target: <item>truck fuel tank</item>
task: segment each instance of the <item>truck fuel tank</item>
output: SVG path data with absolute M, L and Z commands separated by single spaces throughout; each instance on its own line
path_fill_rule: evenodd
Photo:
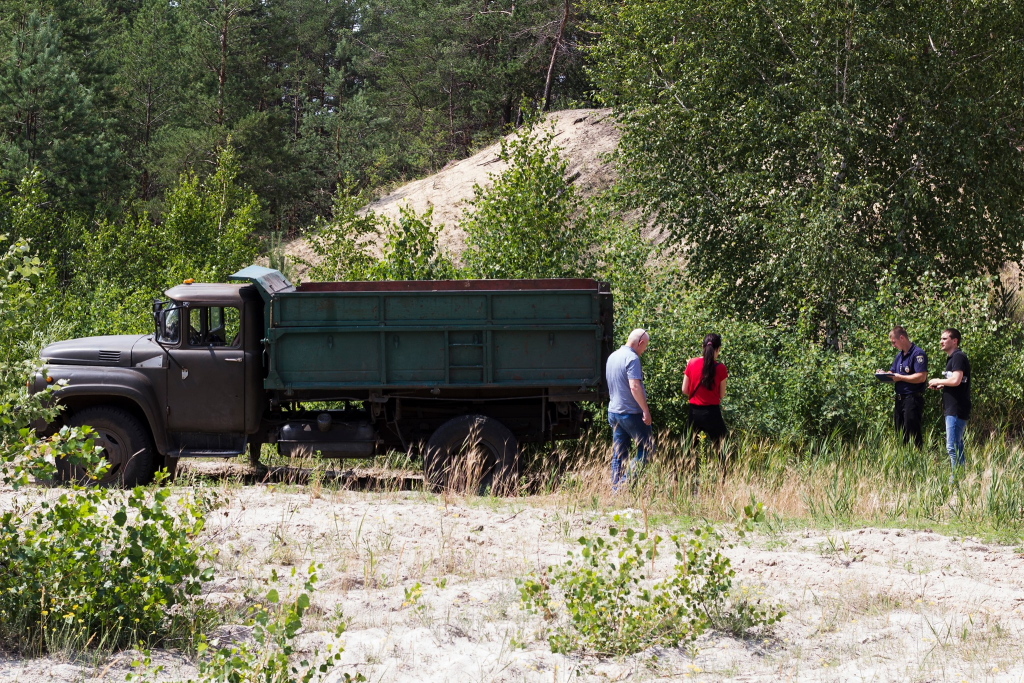
M 365 421 L 339 420 L 325 412 L 314 418 L 290 420 L 280 427 L 277 440 L 279 452 L 286 456 L 313 456 L 319 451 L 323 457 L 343 458 L 352 457 L 368 457 L 374 454 L 377 441 L 377 435 L 373 425 Z

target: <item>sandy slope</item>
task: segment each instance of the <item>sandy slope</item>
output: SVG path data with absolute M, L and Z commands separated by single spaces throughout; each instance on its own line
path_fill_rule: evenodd
M 444 226 L 441 236 L 441 244 L 456 253 L 461 252 L 464 233 L 456 226 L 469 198 L 473 198 L 473 185 L 490 186 L 489 176 L 503 170 L 506 164 L 498 159 L 500 145 L 496 143 L 468 158 L 450 163 L 437 173 L 404 185 L 370 204 L 364 210 L 397 219 L 400 206 L 410 206 L 420 214 L 433 205 L 435 224 Z M 612 167 L 604 157 L 615 150 L 619 137 L 608 109 L 579 109 L 559 111 L 549 114 L 544 125 L 553 129 L 555 143 L 568 162 L 567 172 L 583 196 L 589 196 L 610 186 L 615 177 Z M 297 239 L 285 248 L 287 254 L 312 261 L 313 255 L 304 239 Z
M 247 597 L 266 593 L 270 568 L 306 567 L 313 560 L 324 565 L 302 644 L 307 649 L 333 640 L 328 631 L 339 617 L 348 620 L 343 671 L 361 671 L 371 681 L 597 681 L 616 680 L 851 681 L 1023 681 L 1024 673 L 1020 647 L 1024 640 L 1024 560 L 1011 549 L 924 532 L 883 529 L 756 535 L 728 550 L 740 583 L 784 604 L 789 613 L 769 637 L 742 641 L 716 632 L 704 635 L 694 651 L 656 649 L 619 660 L 555 656 L 539 636 L 544 622 L 519 610 L 514 578 L 561 560 L 578 535 L 603 531 L 611 516 L 571 509 L 550 500 L 442 500 L 417 492 L 383 494 L 227 484 L 219 487 L 228 504 L 212 513 L 203 540 L 218 551 L 218 577 L 205 598 L 216 605 L 242 604 Z M 131 654 L 95 663 L 0 659 L 0 681 L 123 681 Z M 157 660 L 180 678 L 195 672 L 186 660 L 175 653 L 157 653 Z M 404 592 L 419 583 L 423 596 L 414 604 L 407 604 Z M 220 636 L 244 636 L 245 628 L 223 629 Z M 637 511 L 623 509 L 620 513 L 641 526 Z

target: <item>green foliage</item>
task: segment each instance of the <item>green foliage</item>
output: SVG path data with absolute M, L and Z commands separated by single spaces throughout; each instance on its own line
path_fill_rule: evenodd
M 535 0 L 525 4 L 506 0 L 483 7 L 467 0 L 437 4 L 400 0 L 369 0 L 365 2 L 203 0 L 115 2 L 103 0 L 0 0 L 0 177 L 16 182 L 35 165 L 41 170 L 59 203 L 108 218 L 133 209 L 137 199 L 159 220 L 163 195 L 186 171 L 203 177 L 211 173 L 218 151 L 230 137 L 240 154 L 239 180 L 256 191 L 267 208 L 261 226 L 292 233 L 329 213 L 332 187 L 349 175 L 365 190 L 435 171 L 453 158 L 462 157 L 518 119 L 520 98 L 541 98 L 564 4 L 561 0 Z M 558 48 L 552 76 L 554 107 L 564 107 L 590 90 L 582 69 L 578 12 L 571 11 Z
M 117 150 L 113 139 L 106 130 L 108 126 L 95 102 L 93 93 L 79 79 L 73 61 L 62 52 L 60 33 L 52 17 L 42 17 L 38 11 L 32 11 L 23 27 L 10 40 L 10 50 L 0 58 L 0 180 L 17 181 L 38 166 L 46 170 L 47 179 L 57 191 L 54 195 L 65 203 L 92 206 L 103 188 L 117 188 Z
M 209 644 L 204 637 L 198 645 L 199 661 L 199 675 L 197 679 L 190 679 L 189 683 L 239 683 L 260 681 L 264 683 L 308 683 L 328 680 L 343 652 L 341 645 L 329 645 L 324 653 L 316 649 L 310 658 L 295 662 L 296 649 L 294 642 L 302 627 L 302 616 L 310 605 L 310 597 L 317 579 L 316 566 L 310 566 L 304 584 L 304 590 L 291 600 L 283 601 L 276 588 L 272 588 L 265 597 L 265 604 L 256 605 L 250 612 L 254 643 L 242 643 L 218 647 L 217 640 Z M 128 675 L 127 680 L 139 683 L 155 679 L 163 670 L 162 666 L 153 668 L 147 651 L 144 658 L 132 664 L 138 671 Z M 348 683 L 367 680 L 360 674 L 343 673 L 338 680 Z M 341 624 L 335 629 L 334 638 L 340 638 L 346 628 Z M 273 580 L 278 580 L 275 570 Z
M 684 249 L 688 276 L 695 282 L 720 281 L 729 285 L 720 293 L 735 304 L 735 316 L 772 323 L 802 317 L 821 342 L 845 328 L 859 302 L 872 297 L 876 281 L 898 262 L 902 279 L 910 281 L 933 269 L 952 276 L 994 271 L 1022 256 L 1024 225 L 1019 199 L 1024 180 L 1024 161 L 1015 142 L 1022 125 L 1022 52 L 1015 47 L 1024 19 L 1024 8 L 1014 3 L 981 3 L 954 12 L 940 3 L 843 4 L 789 0 L 752 5 L 732 0 L 629 0 L 621 3 L 592 3 L 600 38 L 589 56 L 600 99 L 614 106 L 621 126 L 620 167 L 633 200 Z
M 189 639 L 195 628 L 210 618 L 198 597 L 202 582 L 212 579 L 212 568 L 201 567 L 209 558 L 195 539 L 203 524 L 203 510 L 187 495 L 172 502 L 170 489 L 136 489 L 126 494 L 105 489 L 75 489 L 32 507 L 21 501 L 0 516 L 0 557 L 4 565 L 0 578 L 0 636 L 4 644 L 27 654 L 91 647 L 117 648 L 141 642 L 168 643 Z M 78 443 L 87 452 L 90 441 Z
M 750 432 L 735 433 L 726 447 L 730 457 L 727 488 L 719 488 L 718 469 L 712 465 L 709 479 L 692 467 L 693 455 L 691 441 L 673 436 L 659 441 L 658 458 L 647 467 L 643 484 L 636 493 L 670 516 L 691 518 L 731 516 L 722 506 L 722 490 L 734 489 L 739 482 L 766 498 L 773 498 L 787 507 L 786 516 L 809 517 L 824 528 L 869 525 L 925 526 L 946 525 L 945 534 L 994 534 L 1014 540 L 1024 525 L 1024 454 L 1009 431 L 998 433 L 967 429 L 967 462 L 955 486 L 949 486 L 950 464 L 945 452 L 945 431 L 939 423 L 925 431 L 923 449 L 903 446 L 888 423 L 867 427 L 843 439 L 831 434 L 819 437 L 773 438 Z M 744 508 L 730 512 L 741 535 L 757 532 L 777 533 L 783 525 L 778 515 L 767 513 L 752 496 Z
M 436 280 L 453 279 L 457 276 L 455 267 L 450 257 L 439 245 L 440 226 L 434 226 L 432 222 L 433 207 L 429 207 L 421 216 L 408 207 L 403 205 L 397 222 L 383 221 L 385 233 L 382 258 L 370 268 L 367 280 Z
M 175 256 L 171 261 L 174 270 L 167 275 L 185 275 L 200 281 L 219 282 L 254 259 L 256 250 L 250 239 L 260 220 L 259 200 L 252 191 L 236 183 L 240 170 L 239 158 L 229 143 L 219 151 L 216 172 L 204 181 L 192 174 L 184 174 L 176 187 L 172 188 L 165 199 L 166 207 L 160 227 L 166 241 L 160 246 L 164 250 L 171 250 Z
M 23 239 L 6 246 L 5 252 L 0 258 L 0 340 L 0 347 L 4 352 L 4 360 L 0 366 L 0 372 L 6 372 L 10 362 L 26 351 L 34 332 L 37 318 L 45 305 L 38 297 L 36 289 L 40 283 L 43 272 L 43 266 L 39 258 L 33 254 L 28 241 Z M 6 235 L 0 234 L 0 249 L 9 241 Z
M 874 296 L 854 303 L 844 332 L 827 345 L 815 340 L 809 315 L 771 325 L 750 321 L 737 313 L 715 279 L 705 286 L 691 285 L 679 270 L 654 265 L 637 276 L 627 271 L 622 282 L 612 281 L 616 305 L 616 338 L 623 341 L 630 328 L 641 325 L 651 332 L 652 344 L 642 360 L 656 427 L 683 433 L 688 407 L 679 387 L 687 358 L 697 357 L 704 334 L 715 331 L 724 337 L 720 359 L 730 371 L 729 388 L 723 408 L 728 425 L 743 431 L 783 438 L 821 437 L 833 434 L 852 436 L 863 430 L 891 424 L 892 386 L 876 382 L 872 373 L 877 367 L 888 368 L 895 352 L 887 340 L 888 331 L 897 323 L 906 327 L 914 341 L 928 353 L 930 377 L 939 374 L 947 358 L 937 345 L 942 328 L 956 326 L 963 334 L 963 348 L 972 361 L 973 424 L 996 424 L 1018 420 L 1024 415 L 1024 326 L 993 311 L 992 282 L 987 278 L 941 278 L 929 272 L 912 282 L 895 278 L 895 271 L 876 282 Z M 938 425 L 941 414 L 938 392 L 926 394 L 925 426 Z
M 239 169 L 236 152 L 229 145 L 220 150 L 216 172 L 204 180 L 193 174 L 183 174 L 178 184 L 166 193 L 163 220 L 157 223 L 145 212 L 117 221 L 102 221 L 94 234 L 88 236 L 72 287 L 74 299 L 68 302 L 77 308 L 83 300 L 89 303 L 86 311 L 68 311 L 88 332 L 105 334 L 149 330 L 149 322 L 145 314 L 153 299 L 162 297 L 163 290 L 189 277 L 201 281 L 220 282 L 255 260 L 258 246 L 252 235 L 260 222 L 260 206 L 255 194 L 236 182 Z
M 108 464 L 102 456 L 103 448 L 95 445 L 94 432 L 90 427 L 74 427 L 62 426 L 56 434 L 40 439 L 33 430 L 24 427 L 18 430 L 19 441 L 4 440 L 0 447 L 0 482 L 16 490 L 28 484 L 30 476 L 45 481 L 52 481 L 58 472 L 58 464 L 62 459 L 72 466 L 81 467 L 89 478 L 96 479 L 106 472 Z M 52 390 L 57 387 L 48 387 L 47 391 L 30 398 L 31 404 L 22 403 L 19 408 L 42 406 L 44 398 L 52 398 Z M 58 411 L 52 408 L 35 411 L 52 419 Z M 42 401 L 35 396 L 43 396 Z M 4 411 L 10 407 L 5 404 Z
M 25 458 L 41 447 L 26 428 L 35 419 L 54 419 L 57 412 L 48 401 L 56 387 L 50 385 L 45 391 L 30 396 L 24 382 L 37 371 L 37 361 L 23 360 L 34 352 L 46 303 L 38 296 L 43 268 L 38 257 L 33 254 L 27 241 L 19 240 L 8 247 L 0 260 L 0 481 L 16 487 L 24 483 L 29 472 L 43 476 L 39 458 Z M 59 438 L 73 439 L 77 435 L 62 433 Z M 0 235 L 0 248 L 8 240 Z M 56 450 L 61 451 L 64 446 L 57 446 Z
M 404 588 L 404 596 L 403 607 L 411 606 L 418 612 L 423 612 L 427 607 L 419 601 L 422 596 L 422 585 L 418 582 L 408 588 Z
M 88 647 L 117 648 L 140 641 L 166 642 L 190 638 L 194 628 L 208 617 L 197 598 L 201 582 L 213 577 L 210 569 L 201 569 L 208 556 L 194 541 L 203 524 L 203 511 L 188 495 L 171 502 L 169 489 L 136 489 L 130 493 L 74 488 L 53 500 L 17 497 L 0 516 L 0 645 L 30 654 L 84 649 Z M 63 427 L 51 437 L 41 438 L 27 427 L 34 420 L 52 421 L 59 411 L 53 407 L 54 384 L 31 396 L 23 383 L 38 370 L 32 361 L 18 362 L 34 350 L 40 317 L 46 303 L 40 296 L 43 268 L 23 239 L 8 247 L 0 266 L 0 343 L 4 360 L 0 370 L 0 483 L 18 490 L 32 477 L 48 480 L 65 464 L 82 467 L 91 477 L 100 477 L 107 467 L 91 429 Z
M 333 222 L 316 227 L 308 240 L 315 257 L 315 263 L 304 262 L 310 267 L 309 274 L 314 281 L 452 279 L 458 276 L 452 258 L 438 245 L 440 227 L 432 223 L 432 207 L 420 215 L 407 206 L 401 206 L 397 222 L 370 212 L 359 214 L 360 198 L 347 194 L 340 185 L 335 200 Z M 375 246 L 382 238 L 384 242 L 381 257 L 376 255 Z
M 45 304 L 38 294 L 43 270 L 40 259 L 33 254 L 27 240 L 19 240 L 10 246 L 0 260 L 0 351 L 3 355 L 0 361 L 0 483 L 17 489 L 28 483 L 29 475 L 48 480 L 54 475 L 57 460 L 67 458 L 91 471 L 103 464 L 98 450 L 94 447 L 91 430 L 65 427 L 48 439 L 41 439 L 28 426 L 35 420 L 51 421 L 60 413 L 53 405 L 53 395 L 60 387 L 49 383 L 43 391 L 30 395 L 23 383 L 39 371 L 37 360 L 22 360 L 34 350 L 41 315 Z M 6 236 L 0 234 L 0 245 L 7 241 Z
M 276 231 L 270 234 L 268 242 L 267 257 L 268 255 L 268 267 L 279 271 L 290 281 L 295 281 L 297 278 L 295 272 L 294 266 L 289 256 L 286 252 L 282 232 Z
M 538 131 L 532 123 L 501 141 L 500 159 L 509 165 L 499 174 L 491 174 L 492 187 L 474 186 L 474 197 L 462 221 L 467 237 L 464 258 L 468 271 L 473 277 L 494 278 L 578 277 L 593 272 L 593 247 L 595 236 L 591 221 L 578 219 L 581 203 L 574 186 L 566 175 L 567 162 L 559 154 L 553 142 L 553 130 Z
M 760 524 L 764 524 L 767 519 L 763 503 L 756 501 L 754 494 L 751 493 L 750 503 L 743 508 L 736 525 L 737 534 L 742 538 L 756 530 Z
M 138 176 L 138 199 L 148 203 L 159 195 L 160 181 L 165 181 L 167 187 L 171 186 L 182 170 L 180 164 L 161 163 L 159 151 L 167 152 L 163 134 L 181 108 L 182 102 L 187 95 L 187 88 L 180 71 L 184 44 L 181 18 L 177 6 L 160 0 L 146 0 L 139 3 L 136 11 L 120 23 L 121 29 L 110 40 L 112 60 L 116 66 L 109 80 L 117 95 L 117 118 L 124 135 L 127 153 Z M 169 170 L 165 179 L 159 171 Z
M 373 0 L 366 4 L 357 38 L 367 43 L 354 67 L 364 70 L 376 86 L 367 92 L 373 105 L 386 105 L 392 129 L 404 148 L 397 151 L 407 168 L 438 169 L 448 159 L 459 156 L 522 116 L 519 106 L 523 98 L 541 99 L 554 36 L 563 12 L 562 1 L 519 2 L 499 0 L 484 7 L 470 0 L 456 0 L 444 3 L 423 3 L 416 0 Z M 555 101 L 583 95 L 587 89 L 577 45 L 587 39 L 577 31 L 578 16 L 570 12 L 568 33 L 574 37 L 562 43 L 555 67 Z
M 722 536 L 708 525 L 692 537 L 672 536 L 675 564 L 670 576 L 656 581 L 648 576 L 663 551 L 658 548 L 666 541 L 657 535 L 611 526 L 607 537 L 579 538 L 579 552 L 570 551 L 569 558 L 561 565 L 549 566 L 545 576 L 517 581 L 524 607 L 557 622 L 549 640 L 552 652 L 584 651 L 608 656 L 632 654 L 656 645 L 674 647 L 697 638 L 722 615 L 735 612 L 751 627 L 773 625 L 786 613 L 775 607 L 755 601 L 730 602 L 729 595 L 735 573 L 728 560 L 720 551 Z

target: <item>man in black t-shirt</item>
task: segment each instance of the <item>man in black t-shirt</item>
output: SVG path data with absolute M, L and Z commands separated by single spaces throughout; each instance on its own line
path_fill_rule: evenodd
M 947 449 L 950 457 L 952 472 L 949 482 L 954 483 L 958 468 L 963 467 L 965 460 L 963 439 L 966 423 L 970 416 L 971 408 L 970 390 L 971 368 L 968 358 L 960 348 L 961 334 L 954 328 L 947 328 L 941 333 L 940 346 L 948 356 L 943 378 L 936 378 L 929 381 L 928 385 L 930 389 L 942 389 L 943 410 L 945 417 Z

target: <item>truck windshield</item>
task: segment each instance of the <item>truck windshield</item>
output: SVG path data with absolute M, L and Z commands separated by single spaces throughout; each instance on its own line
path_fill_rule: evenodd
M 161 311 L 157 319 L 157 341 L 166 344 L 178 344 L 180 337 L 181 308 L 176 307 Z

